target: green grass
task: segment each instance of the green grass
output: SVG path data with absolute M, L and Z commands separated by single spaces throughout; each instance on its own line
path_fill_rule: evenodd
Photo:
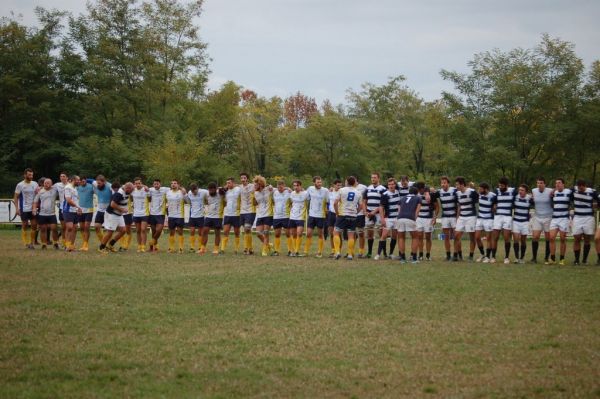
M 5 397 L 348 397 L 600 397 L 600 268 L 571 266 L 451 264 L 440 262 L 404 265 L 390 261 L 335 261 L 328 259 L 250 257 L 120 253 L 115 254 L 47 252 L 22 250 L 18 232 L 0 230 L 0 396 Z M 436 255 L 442 246 L 436 241 Z

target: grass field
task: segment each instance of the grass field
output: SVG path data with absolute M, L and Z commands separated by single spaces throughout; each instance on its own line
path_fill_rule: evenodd
M 527 397 L 600 397 L 600 267 L 457 264 L 438 262 L 402 265 L 392 261 L 339 261 L 310 258 L 219 256 L 120 253 L 112 254 L 29 251 L 22 249 L 18 232 L 0 230 L 0 395 L 5 398 L 30 397 Z M 436 241 L 436 255 L 442 246 Z

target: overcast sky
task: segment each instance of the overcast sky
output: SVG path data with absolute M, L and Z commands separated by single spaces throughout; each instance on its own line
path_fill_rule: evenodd
M 299 90 L 319 101 L 329 97 L 334 103 L 344 102 L 347 89 L 358 89 L 364 81 L 382 85 L 390 76 L 405 75 L 408 85 L 429 100 L 438 98 L 441 91 L 453 88 L 438 75 L 441 68 L 467 72 L 467 63 L 475 53 L 496 48 L 507 50 L 517 47 L 530 48 L 536 45 L 544 32 L 576 44 L 576 51 L 587 66 L 600 57 L 600 0 L 572 0 L 566 1 L 544 0 L 412 0 L 205 0 L 204 14 L 200 21 L 202 39 L 209 44 L 208 53 L 212 57 L 210 87 L 215 90 L 225 81 L 232 80 L 265 96 L 277 95 L 285 97 Z M 27 24 L 35 23 L 33 8 L 38 5 L 81 13 L 85 8 L 83 0 L 3 0 L 0 6 L 0 15 L 7 15 L 12 11 L 23 16 L 22 21 Z

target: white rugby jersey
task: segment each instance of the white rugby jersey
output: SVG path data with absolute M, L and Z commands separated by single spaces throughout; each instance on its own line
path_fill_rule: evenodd
M 64 192 L 65 200 L 63 210 L 63 212 L 77 212 L 79 204 L 79 197 L 77 189 L 73 185 L 72 183 L 68 183 L 65 187 Z M 76 206 L 71 206 L 67 201 L 69 198 L 72 202 L 76 204 Z
M 37 213 L 41 216 L 55 216 L 55 203 L 58 196 L 58 192 L 56 188 L 53 187 L 48 190 L 42 188 L 36 195 L 34 199 L 34 203 L 40 203 L 37 209 Z
M 552 217 L 553 210 L 552 199 L 551 194 L 552 190 L 546 187 L 542 193 L 537 187 L 532 190 L 532 196 L 534 200 L 535 204 L 535 216 L 539 218 L 548 218 Z
M 62 210 L 64 206 L 64 190 L 66 185 L 61 182 L 56 182 L 58 183 L 54 183 L 53 186 L 57 190 L 58 194 L 59 204 L 59 208 Z
M 160 187 L 158 190 L 152 187 L 148 190 L 150 201 L 150 215 L 165 215 L 166 211 L 166 194 L 171 188 L 165 187 Z
M 241 191 L 240 214 L 248 214 L 255 213 L 256 209 L 253 201 L 255 188 L 253 183 L 249 183 L 246 186 L 242 185 L 239 186 Z
M 268 188 L 264 188 L 260 191 L 254 191 L 254 198 L 257 204 L 256 207 L 256 218 L 273 217 L 273 198 L 272 193 Z
M 208 190 L 204 189 L 198 189 L 196 195 L 191 191 L 187 193 L 186 198 L 187 201 L 190 205 L 190 218 L 202 218 L 205 216 L 204 213 L 205 202 L 206 198 L 209 194 L 208 195 Z
M 339 191 L 338 216 L 345 216 L 356 217 L 359 213 L 358 208 L 361 203 L 362 199 L 362 192 L 356 188 L 352 187 L 342 187 Z
M 132 212 L 134 217 L 141 217 L 148 216 L 150 210 L 149 193 L 143 188 L 140 189 L 134 188 L 130 195 L 130 198 L 132 202 Z
M 240 214 L 242 189 L 240 186 L 236 186 L 231 189 L 227 189 L 225 196 L 225 201 L 224 216 L 239 216 Z
M 274 211 L 274 216 L 273 214 L 274 219 L 288 219 L 290 215 L 291 204 L 290 197 L 290 193 L 287 189 L 282 192 L 277 191 L 276 189 L 273 193 Z
M 218 190 L 214 196 L 211 196 L 209 193 L 205 198 L 205 217 L 213 219 L 221 219 L 223 216 L 224 207 L 225 203 L 225 197 L 219 194 Z
M 336 199 L 338 195 L 338 193 L 339 192 L 331 190 L 333 191 L 329 191 L 328 198 L 328 211 L 334 213 L 335 213 L 334 204 Z
M 364 185 L 359 183 L 360 184 L 357 184 L 355 188 L 361 196 L 361 202 L 364 197 L 366 193 L 367 186 Z M 363 209 L 362 208 L 358 211 L 357 215 L 365 215 L 365 213 Z
M 327 205 L 329 194 L 329 190 L 323 187 L 318 189 L 314 186 L 310 186 L 306 191 L 308 195 L 309 205 L 309 216 L 317 218 L 325 218 L 327 211 Z
M 306 191 L 302 191 L 298 193 L 294 191 L 290 195 L 291 204 L 290 215 L 290 220 L 305 220 L 307 212 L 307 203 L 308 195 Z
M 180 189 L 176 190 L 169 189 L 166 194 L 166 205 L 168 212 L 168 216 L 172 218 L 184 218 L 184 214 L 185 194 Z
M 37 182 L 33 181 L 27 182 L 23 180 L 16 185 L 15 192 L 18 196 L 19 205 L 19 209 L 23 212 L 31 212 L 36 191 L 39 187 Z

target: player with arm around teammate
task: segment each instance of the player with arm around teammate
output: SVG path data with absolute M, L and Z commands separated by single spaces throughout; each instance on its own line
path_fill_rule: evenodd
M 22 226 L 21 237 L 26 248 L 30 249 L 34 249 L 33 243 L 35 239 L 37 224 L 37 219 L 32 213 L 34 199 L 39 187 L 38 183 L 33 180 L 33 170 L 28 168 L 23 172 L 24 179 L 16 185 L 13 201 L 16 210 L 16 214 L 20 217 Z M 30 227 L 31 225 L 31 231 L 28 231 Z
M 355 235 L 357 218 L 359 211 L 365 212 L 365 206 L 362 200 L 362 190 L 356 188 L 356 177 L 350 176 L 346 179 L 347 185 L 339 190 L 334 205 L 337 214 L 334 233 L 335 259 L 337 260 L 341 258 L 340 249 L 341 251 L 341 233 L 346 229 L 348 233 L 348 254 L 347 259 L 352 260 L 354 256 L 355 242 Z
M 489 184 L 483 181 L 479 186 L 478 215 L 475 230 L 475 238 L 477 246 L 480 252 L 480 256 L 476 260 L 477 262 L 490 263 L 495 263 L 496 259 L 492 257 L 493 245 L 492 234 L 493 230 L 494 216 L 496 197 L 495 193 L 491 192 Z M 485 257 L 483 254 L 484 249 L 482 237 L 485 237 L 487 247 L 485 250 Z
M 581 247 L 581 243 L 583 240 L 583 254 L 582 263 L 586 265 L 591 246 L 591 241 L 595 231 L 594 205 L 598 200 L 598 195 L 596 191 L 588 187 L 585 180 L 579 179 L 576 183 L 575 189 L 572 194 L 573 198 L 573 207 L 574 213 L 572 227 L 572 233 L 574 237 L 573 249 L 575 258 L 574 265 L 580 265 Z
M 374 258 L 374 260 L 379 260 L 385 248 L 388 235 L 391 235 L 389 257 L 393 259 L 393 254 L 396 244 L 397 237 L 396 222 L 397 222 L 400 200 L 400 194 L 396 188 L 397 183 L 394 177 L 389 177 L 387 183 L 388 189 L 383 193 L 381 198 L 379 215 L 381 215 L 381 220 L 382 232 L 379 243 L 377 253 Z
M 456 194 L 458 206 L 458 216 L 456 226 L 454 244 L 454 252 L 453 261 L 463 260 L 462 249 L 462 236 L 465 232 L 469 234 L 470 244 L 469 261 L 472 262 L 474 254 L 475 244 L 476 210 L 476 206 L 479 199 L 479 196 L 475 190 L 467 186 L 465 178 L 460 176 L 455 179 L 457 189 Z

